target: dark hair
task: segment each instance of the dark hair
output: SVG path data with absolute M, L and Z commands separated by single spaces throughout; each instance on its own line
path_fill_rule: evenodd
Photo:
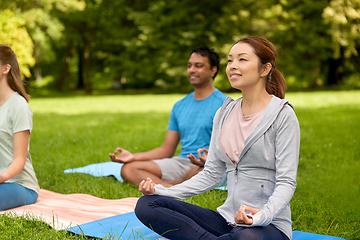
M 204 57 L 207 57 L 211 66 L 211 68 L 215 66 L 216 68 L 217 66 L 217 70 L 214 75 L 213 79 L 215 79 L 216 76 L 219 70 L 220 62 L 221 58 L 219 54 L 214 51 L 215 50 L 206 46 L 202 46 L 195 49 L 190 53 L 190 57 L 192 53 L 197 53 Z
M 20 70 L 16 55 L 12 49 L 8 46 L 4 44 L 0 44 L 0 62 L 4 65 L 8 64 L 11 66 L 10 69 L 9 73 L 7 75 L 7 80 L 8 84 L 12 90 L 17 92 L 26 99 L 27 103 L 29 101 L 30 97 L 26 92 L 23 85 L 21 78 Z
M 248 36 L 237 41 L 234 45 L 238 43 L 246 43 L 252 46 L 256 55 L 259 57 L 261 65 L 262 64 L 270 63 L 272 66 L 272 68 L 267 76 L 266 87 L 266 91 L 270 94 L 272 94 L 282 99 L 285 97 L 286 82 L 283 76 L 280 71 L 276 67 L 276 63 L 277 51 L 275 47 L 271 42 L 264 38 L 256 36 Z

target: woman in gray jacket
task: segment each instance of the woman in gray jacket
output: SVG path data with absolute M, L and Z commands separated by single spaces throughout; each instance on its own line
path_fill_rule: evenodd
M 276 68 L 276 62 L 277 52 L 272 43 L 263 38 L 250 36 L 237 41 L 230 50 L 226 72 L 232 87 L 242 91 L 242 98 L 235 100 L 228 98 L 215 116 L 210 146 L 204 170 L 187 181 L 169 188 L 157 185 L 150 179 L 142 181 L 139 186 L 139 190 L 145 195 L 139 199 L 135 211 L 136 215 L 144 224 L 165 237 L 171 239 L 226 239 L 287 240 L 292 238 L 291 214 L 289 202 L 296 188 L 296 180 L 300 142 L 300 132 L 298 120 L 292 107 L 284 97 L 286 84 L 282 75 Z M 206 192 L 214 187 L 221 179 L 225 171 L 227 175 L 228 196 L 224 204 L 214 211 L 180 201 L 173 198 L 183 199 Z

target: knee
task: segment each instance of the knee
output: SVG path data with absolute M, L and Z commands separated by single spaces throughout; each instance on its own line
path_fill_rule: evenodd
M 136 169 L 135 165 L 132 163 L 127 163 L 123 165 L 121 169 L 121 176 L 124 180 L 128 181 L 131 177 L 133 174 L 134 176 L 134 172 Z
M 135 213 L 136 215 L 139 211 L 139 213 L 142 211 L 142 207 L 143 209 L 145 205 L 148 205 L 148 199 L 147 201 L 148 195 L 143 195 L 145 196 L 140 197 L 137 202 L 135 208 Z
M 266 239 L 266 235 L 264 235 L 262 231 L 261 232 L 262 227 L 236 227 L 230 234 L 232 238 L 230 239 L 249 240 L 264 240 Z
M 145 195 L 141 197 L 140 197 L 136 204 L 135 209 L 134 211 L 136 216 L 142 221 L 144 221 L 148 215 L 152 216 L 152 214 L 149 214 L 149 213 L 153 207 L 153 202 L 156 197 L 156 195 Z
M 173 199 L 171 198 L 159 195 L 145 195 L 139 198 L 135 207 L 135 213 L 138 212 L 138 213 L 142 212 L 149 211 L 158 207 L 164 207 L 164 206 L 169 199 Z

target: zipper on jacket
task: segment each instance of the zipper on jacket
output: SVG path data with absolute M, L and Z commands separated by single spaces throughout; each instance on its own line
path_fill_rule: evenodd
M 238 176 L 238 169 L 236 165 L 235 172 L 235 183 L 237 183 L 238 178 L 237 174 Z

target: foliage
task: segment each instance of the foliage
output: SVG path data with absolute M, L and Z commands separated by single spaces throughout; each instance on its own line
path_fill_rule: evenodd
M 348 83 L 352 82 L 353 83 L 359 82 L 358 74 L 358 70 L 360 66 L 360 60 L 359 55 L 360 47 L 359 49 L 360 41 L 360 0 L 332 0 L 328 6 L 324 10 L 323 14 L 324 22 L 330 25 L 329 29 L 326 30 L 331 37 L 331 47 L 333 50 L 333 58 L 337 61 L 340 66 L 338 72 L 334 73 L 342 76 L 350 76 L 347 80 Z M 354 78 L 358 80 L 356 81 L 350 80 Z
M 130 53 L 133 57 L 127 58 L 127 63 L 132 65 L 133 72 L 125 76 L 133 81 L 142 79 L 167 89 L 169 85 L 178 89 L 183 87 L 187 83 L 186 72 L 186 63 L 188 59 L 190 51 L 194 48 L 201 45 L 213 45 L 216 38 L 213 30 L 217 20 L 223 14 L 222 5 L 228 1 L 217 2 L 219 1 L 182 1 L 178 0 L 169 2 L 161 1 L 152 1 L 147 8 L 140 11 L 136 10 L 129 13 L 128 18 L 132 20 L 140 32 L 136 37 L 136 45 L 131 46 L 132 49 Z M 144 72 L 142 67 L 147 65 L 154 67 L 148 69 L 152 72 Z
M 360 43 L 360 0 L 332 0 L 328 6 L 324 9 L 323 16 L 325 22 L 330 24 L 331 26 L 328 31 L 332 38 L 332 47 L 334 50 L 334 57 L 338 59 L 341 55 L 341 48 L 344 48 L 343 53 L 346 58 L 353 56 L 358 56 L 359 53 L 357 49 Z
M 31 53 L 33 53 L 33 66 L 36 60 L 36 65 L 31 70 L 33 78 L 37 80 L 37 85 L 40 87 L 43 73 L 47 79 L 56 78 L 60 70 L 57 68 L 58 64 L 58 58 L 62 55 L 57 51 L 56 46 L 65 44 L 62 41 L 62 37 L 65 26 L 59 19 L 59 14 L 64 13 L 69 14 L 75 11 L 80 11 L 84 9 L 85 5 L 83 0 L 64 0 L 41 0 L 37 1 L 33 0 L 2 0 L 0 9 L 11 9 L 14 13 L 15 18 L 20 19 L 22 23 L 26 28 L 26 34 L 30 35 L 32 40 Z M 12 38 L 21 43 L 27 38 L 23 39 L 21 35 L 12 34 Z M 25 72 L 26 77 L 30 77 L 30 71 Z M 18 55 L 17 51 L 14 52 Z M 52 71 L 47 71 L 49 69 Z
M 11 9 L 17 18 L 22 19 L 34 43 L 34 56 L 37 64 L 32 69 L 38 79 L 44 77 L 53 81 L 48 87 L 63 90 L 83 88 L 90 93 L 93 89 L 118 88 L 159 88 L 165 91 L 191 91 L 185 72 L 189 53 L 194 48 L 201 45 L 209 45 L 221 53 L 223 60 L 215 85 L 223 90 L 231 89 L 225 74 L 226 57 L 233 42 L 246 35 L 261 35 L 272 41 L 279 50 L 279 68 L 284 74 L 290 87 L 309 88 L 319 86 L 337 84 L 351 84 L 356 87 L 358 81 L 353 81 L 359 73 L 360 61 L 358 57 L 360 24 L 360 0 L 321 0 L 317 1 L 305 0 L 264 0 L 260 1 L 250 0 L 199 1 L 181 0 L 166 1 L 162 0 L 141 1 L 137 0 L 121 0 L 117 1 L 105 0 L 39 0 L 3 0 L 0 9 Z M 45 85 L 38 80 L 37 86 Z
M 331 57 L 331 51 L 328 45 L 331 39 L 326 33 L 328 27 L 322 24 L 323 20 L 321 16 L 322 12 L 328 1 L 321 0 L 319 1 L 282 1 L 273 7 L 273 16 L 270 25 L 274 26 L 270 34 L 269 39 L 273 41 L 278 47 L 279 53 L 279 67 L 283 72 L 289 85 L 308 88 L 318 85 L 322 82 L 326 81 L 327 65 L 326 60 Z M 272 14 L 268 13 L 269 17 Z
M 32 55 L 33 53 L 33 42 L 28 33 L 24 25 L 24 20 L 14 15 L 12 11 L 8 9 L 0 10 L 0 42 L 7 45 L 11 47 L 16 54 L 20 69 L 23 75 L 27 77 L 31 77 L 30 67 L 34 66 L 35 60 Z
M 14 1 L 4 0 L 4 6 L 15 11 L 17 17 L 23 19 L 26 25 L 26 27 L 35 45 L 35 50 L 34 55 L 36 62 L 41 64 L 43 62 L 48 63 L 56 60 L 56 55 L 53 48 L 53 43 L 59 41 L 65 28 L 64 24 L 58 20 L 58 16 L 59 12 L 65 12 L 68 14 L 74 11 L 80 11 L 84 9 L 84 3 L 80 0 L 73 1 L 69 0 L 64 1 L 60 0 L 20 1 Z

